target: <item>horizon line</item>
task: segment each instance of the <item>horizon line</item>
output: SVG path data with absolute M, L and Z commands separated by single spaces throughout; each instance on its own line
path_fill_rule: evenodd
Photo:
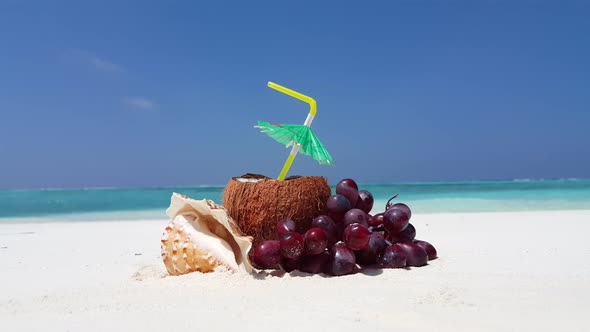
M 590 178 L 575 178 L 523 178 L 492 180 L 464 180 L 442 181 L 413 181 L 391 182 L 357 182 L 358 185 L 366 185 L 370 186 L 379 185 L 424 185 L 447 184 L 461 184 L 494 183 L 515 183 L 538 182 L 577 181 L 590 181 Z M 156 190 L 182 188 L 182 189 L 205 188 L 224 188 L 226 185 L 216 184 L 201 184 L 199 185 L 177 185 L 155 186 L 132 186 L 128 187 L 122 186 L 100 186 L 78 187 L 71 187 L 61 188 L 57 187 L 35 188 L 22 188 L 0 189 L 0 192 L 21 191 L 67 191 L 102 190 Z M 332 188 L 337 183 L 329 184 Z

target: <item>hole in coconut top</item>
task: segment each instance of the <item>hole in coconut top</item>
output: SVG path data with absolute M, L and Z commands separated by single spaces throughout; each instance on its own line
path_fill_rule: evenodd
M 269 177 L 259 174 L 249 173 L 247 173 L 243 175 L 238 177 L 234 177 L 233 179 L 240 182 L 257 182 L 265 179 L 269 179 Z
M 239 182 L 248 183 L 253 183 L 268 179 L 272 179 L 264 175 L 251 173 L 247 173 L 243 175 L 238 177 L 234 177 L 233 179 Z M 286 181 L 300 178 L 302 176 L 295 175 L 294 176 L 290 176 L 284 179 Z
M 235 178 L 236 181 L 241 182 L 258 182 L 264 179 L 243 178 L 239 177 L 240 178 Z

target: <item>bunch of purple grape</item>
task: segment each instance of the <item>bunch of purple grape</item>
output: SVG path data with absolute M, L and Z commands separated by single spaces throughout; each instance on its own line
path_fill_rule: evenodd
M 302 234 L 297 232 L 295 221 L 288 219 L 279 220 L 275 229 L 280 240 L 266 240 L 254 247 L 251 257 L 255 266 L 261 269 L 282 269 L 288 272 L 295 270 L 311 273 L 323 273 L 335 276 L 356 273 L 362 268 L 400 268 L 408 266 L 425 266 L 428 261 L 437 258 L 437 251 L 430 243 L 414 239 L 417 231 L 410 222 L 411 210 L 406 204 L 390 202 L 398 195 L 391 198 L 387 203 L 384 212 L 370 215 L 374 202 L 372 194 L 365 190 L 360 190 L 353 179 L 343 179 L 336 185 L 336 194 L 329 197 L 326 203 L 327 215 L 320 215 L 313 220 L 310 228 Z

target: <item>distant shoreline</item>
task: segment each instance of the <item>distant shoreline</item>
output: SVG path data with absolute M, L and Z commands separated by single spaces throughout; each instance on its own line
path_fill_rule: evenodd
M 423 214 L 438 213 L 490 212 L 572 210 L 590 210 L 590 180 L 548 180 L 536 181 L 515 180 L 511 181 L 444 182 L 393 184 L 359 184 L 360 189 L 366 189 L 374 195 L 375 203 L 372 213 L 382 212 L 386 201 L 395 194 L 400 194 L 396 201 L 407 203 L 414 212 Z M 178 192 L 195 199 L 209 199 L 221 204 L 223 187 L 200 186 L 139 189 L 128 188 L 106 189 L 27 190 L 9 191 L 0 191 L 0 223 L 51 222 L 57 221 L 128 220 L 165 218 L 164 213 L 170 202 L 170 198 L 173 192 Z
M 590 182 L 590 178 L 516 178 L 512 179 L 492 180 L 465 180 L 443 181 L 412 181 L 390 182 L 357 182 L 360 186 L 387 185 L 426 185 L 449 184 L 494 184 L 503 183 L 526 182 Z M 0 193 L 5 192 L 34 191 L 59 191 L 110 190 L 157 190 L 183 188 L 189 189 L 194 188 L 224 188 L 225 184 L 198 184 L 193 185 L 177 185 L 155 186 L 99 186 L 77 187 L 64 187 L 28 188 L 12 188 L 0 189 Z M 336 183 L 331 183 L 330 186 L 335 187 Z

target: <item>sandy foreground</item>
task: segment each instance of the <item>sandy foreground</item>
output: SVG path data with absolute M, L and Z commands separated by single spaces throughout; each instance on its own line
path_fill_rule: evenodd
M 590 246 L 587 239 L 590 232 L 590 211 L 554 211 L 549 212 L 443 214 L 414 215 L 411 220 L 418 230 L 418 237 L 434 243 L 441 257 L 422 268 L 377 270 L 343 277 L 325 277 L 295 272 L 287 275 L 214 273 L 167 277 L 160 256 L 159 240 L 166 221 L 147 221 L 21 224 L 0 224 L 0 331 L 161 331 L 175 329 L 218 331 L 240 330 L 261 331 L 279 329 L 283 331 L 402 331 L 590 331 Z

